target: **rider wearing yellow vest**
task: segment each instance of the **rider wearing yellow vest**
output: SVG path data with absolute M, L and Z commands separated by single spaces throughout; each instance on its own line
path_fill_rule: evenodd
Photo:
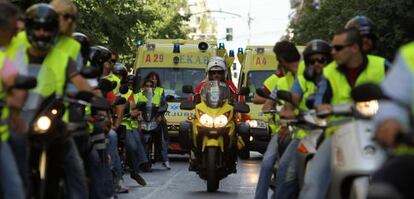
M 385 59 L 380 57 L 369 55 L 365 55 L 362 50 L 362 39 L 357 28 L 343 30 L 335 33 L 332 42 L 332 53 L 335 61 L 324 68 L 323 74 L 325 79 L 322 79 L 318 87 L 318 93 L 315 102 L 318 112 L 331 112 L 333 104 L 346 103 L 352 102 L 350 95 L 351 89 L 364 83 L 374 83 L 379 84 L 383 79 L 387 68 Z M 325 196 L 329 186 L 331 171 L 330 162 L 332 142 L 332 137 L 327 137 L 320 146 L 313 161 L 316 164 L 311 164 L 308 171 L 305 176 L 305 183 L 299 198 L 321 198 Z M 315 178 L 321 179 L 317 185 L 313 182 Z M 335 132 L 331 131 L 326 134 Z
M 299 52 L 294 44 L 288 41 L 281 41 L 276 43 L 274 47 L 274 51 L 279 64 L 286 70 L 290 72 L 287 75 L 279 80 L 276 87 L 272 92 L 272 95 L 275 96 L 275 94 L 279 88 L 289 90 L 297 73 L 300 62 L 300 56 Z M 267 198 L 270 181 L 272 175 L 273 167 L 278 155 L 279 144 L 284 146 L 279 146 L 283 148 L 289 143 L 287 142 L 280 143 L 279 134 L 286 135 L 285 132 L 279 131 L 279 133 L 273 135 L 270 141 L 264 154 L 263 159 L 261 165 L 260 173 L 255 195 L 255 199 Z M 267 99 L 263 107 L 263 111 L 274 109 L 275 102 Z M 282 129 L 285 131 L 288 129 Z M 284 139 L 287 141 L 289 139 Z
M 27 38 L 30 44 L 23 52 L 25 52 L 24 58 L 29 74 L 37 78 L 37 86 L 29 92 L 28 98 L 23 109 L 24 115 L 26 122 L 30 122 L 33 118 L 39 105 L 43 99 L 53 94 L 63 95 L 68 81 L 82 91 L 92 91 L 92 89 L 83 77 L 77 71 L 75 62 L 66 54 L 55 48 L 54 45 L 57 41 L 59 28 L 58 15 L 50 5 L 42 3 L 31 6 L 26 12 L 26 30 Z M 76 184 L 66 186 L 68 193 L 76 197 L 86 198 L 87 194 L 85 173 L 80 162 L 80 158 L 72 137 L 69 137 L 64 144 L 48 149 L 54 151 L 65 151 L 64 158 L 61 163 L 64 167 L 66 175 L 77 175 Z M 24 43 L 26 41 L 19 41 Z

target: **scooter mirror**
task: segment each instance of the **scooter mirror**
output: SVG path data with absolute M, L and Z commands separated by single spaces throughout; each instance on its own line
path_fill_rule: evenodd
M 250 92 L 250 89 L 247 87 L 241 87 L 239 93 L 239 95 L 246 96 L 248 96 Z
M 266 92 L 264 88 L 256 88 L 256 94 L 260 96 L 261 97 L 269 99 L 270 97 L 268 92 Z
M 171 95 L 167 95 L 166 97 L 166 101 L 171 101 L 175 100 L 175 97 Z
M 194 102 L 193 102 L 189 100 L 185 100 L 183 101 L 182 101 L 180 105 L 180 109 L 185 110 L 192 110 L 196 107 L 195 106 Z
M 289 91 L 279 90 L 278 92 L 277 90 L 277 95 L 278 99 L 281 99 L 288 102 L 293 103 L 292 95 Z
M 89 79 L 96 78 L 99 76 L 99 72 L 96 68 L 96 67 L 89 66 L 85 66 L 80 70 L 80 74 L 84 77 Z
M 193 89 L 191 85 L 184 85 L 182 88 L 183 93 L 185 93 L 189 94 L 193 93 Z
M 235 112 L 244 113 L 249 113 L 250 111 L 250 109 L 248 105 L 244 103 L 236 103 L 234 106 L 234 108 Z
M 119 91 L 121 94 L 125 94 L 128 93 L 129 88 L 127 84 L 122 84 L 119 89 Z
M 107 99 L 100 97 L 94 96 L 91 100 L 91 106 L 96 109 L 104 110 L 108 110 L 110 107 L 110 105 Z
M 143 110 L 146 105 L 146 103 L 144 102 L 138 102 L 137 105 L 136 104 L 138 110 Z
M 159 113 L 163 113 L 167 111 L 168 109 L 168 105 L 166 104 L 162 106 L 158 109 L 157 113 L 158 112 Z
M 124 97 L 118 96 L 113 103 L 113 106 L 116 106 L 121 105 L 126 103 L 127 101 Z
M 383 99 L 388 99 L 390 98 L 386 96 L 378 85 L 371 83 L 366 83 L 368 84 L 363 84 L 356 87 L 351 91 L 351 96 L 354 101 L 359 102 L 374 100 Z
M 109 80 L 105 79 L 100 79 L 98 84 L 98 88 L 104 92 L 109 92 L 116 88 L 116 82 L 113 82 Z
M 35 77 L 20 75 L 18 75 L 15 80 L 14 82 L 14 86 L 12 87 L 19 89 L 31 89 L 36 87 L 37 85 L 37 81 Z
M 90 102 L 93 96 L 94 95 L 90 92 L 84 91 L 79 91 L 75 96 L 76 99 L 82 100 L 88 102 Z

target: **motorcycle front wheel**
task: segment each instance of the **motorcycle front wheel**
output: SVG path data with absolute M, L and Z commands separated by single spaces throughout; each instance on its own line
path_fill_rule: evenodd
M 216 156 L 216 152 L 217 148 L 215 147 L 210 147 L 208 148 L 207 149 L 207 165 L 206 163 L 207 169 L 207 191 L 210 192 L 215 192 L 219 187 L 219 182 L 217 174 L 216 161 L 217 161 Z

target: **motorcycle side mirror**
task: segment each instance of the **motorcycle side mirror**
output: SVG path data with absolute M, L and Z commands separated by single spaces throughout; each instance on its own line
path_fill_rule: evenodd
M 37 79 L 35 77 L 20 75 L 18 75 L 15 79 L 13 87 L 19 89 L 26 89 L 26 90 L 35 88 L 37 85 Z
M 247 87 L 241 87 L 239 93 L 239 95 L 246 96 L 248 96 L 250 93 L 250 89 Z
M 260 96 L 261 97 L 265 98 L 270 99 L 270 96 L 268 92 L 266 92 L 264 88 L 256 88 L 256 94 Z
M 180 109 L 183 110 L 192 110 L 196 107 L 195 106 L 194 102 L 193 102 L 189 100 L 185 100 L 181 102 L 180 105 Z
M 166 97 L 166 101 L 169 101 L 167 102 L 175 100 L 175 97 L 171 95 L 167 95 Z
M 312 95 L 308 97 L 305 102 L 307 107 L 309 110 L 314 109 L 314 104 L 315 100 L 314 95 L 313 97 Z
M 159 113 L 163 113 L 167 111 L 168 109 L 168 105 L 166 104 L 162 106 L 158 109 L 157 113 L 158 112 Z
M 94 95 L 90 92 L 84 91 L 78 91 L 80 92 L 76 93 L 75 98 L 81 100 L 88 102 L 90 102 Z
M 89 66 L 85 66 L 80 70 L 80 74 L 85 78 L 91 79 L 93 78 L 97 78 L 99 76 L 99 72 L 95 67 Z
M 124 97 L 118 96 L 113 103 L 113 106 L 116 106 L 126 104 L 127 101 Z
M 98 83 L 98 88 L 104 92 L 109 92 L 116 88 L 116 82 L 113 82 L 109 80 L 105 79 L 100 79 Z
M 288 102 L 293 104 L 293 99 L 292 95 L 289 91 L 279 90 L 278 92 L 277 90 L 277 95 L 278 99 L 281 99 Z
M 129 88 L 127 84 L 122 84 L 119 89 L 119 91 L 121 94 L 125 94 L 128 93 Z
M 136 105 L 139 110 L 142 110 L 143 108 L 144 106 L 145 108 L 146 104 L 145 102 L 138 102 Z
M 92 108 L 94 108 L 102 110 L 108 110 L 110 107 L 110 105 L 107 99 L 106 98 L 94 96 L 91 100 L 91 104 Z
M 191 85 L 184 85 L 182 88 L 182 92 L 185 93 L 189 94 L 193 93 L 193 89 Z
M 236 103 L 234 106 L 234 108 L 235 112 L 244 113 L 249 113 L 250 111 L 250 109 L 248 105 L 244 103 Z
M 389 97 L 384 94 L 382 90 L 378 85 L 371 83 L 366 83 L 368 84 L 363 84 L 356 87 L 351 91 L 351 96 L 354 101 L 359 102 L 374 100 L 383 99 L 389 99 Z

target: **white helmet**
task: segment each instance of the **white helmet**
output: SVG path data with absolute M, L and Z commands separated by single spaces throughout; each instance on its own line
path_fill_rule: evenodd
M 227 75 L 227 68 L 225 64 L 224 59 L 222 57 L 214 56 L 215 57 L 211 57 L 208 62 L 206 72 L 208 76 L 209 74 L 209 72 L 212 71 L 224 71 L 224 76 L 223 78 L 225 79 Z M 210 80 L 210 77 L 209 78 Z

